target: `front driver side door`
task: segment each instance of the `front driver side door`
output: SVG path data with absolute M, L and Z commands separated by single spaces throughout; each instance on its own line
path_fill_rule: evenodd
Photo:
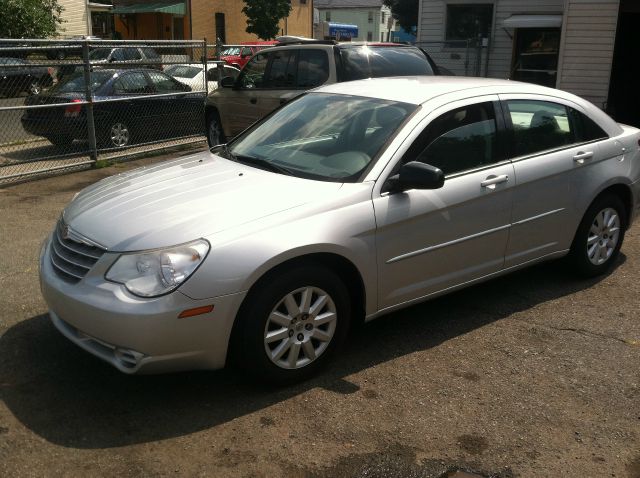
M 433 113 L 429 122 L 401 159 L 394 171 L 404 162 L 417 160 L 439 167 L 446 174 L 443 188 L 432 190 L 411 190 L 392 194 L 383 192 L 373 200 L 377 224 L 378 308 L 382 310 L 450 288 L 496 272 L 503 268 L 505 250 L 508 239 L 512 203 L 513 167 L 505 158 L 499 132 L 504 129 L 496 96 L 487 96 L 445 106 Z

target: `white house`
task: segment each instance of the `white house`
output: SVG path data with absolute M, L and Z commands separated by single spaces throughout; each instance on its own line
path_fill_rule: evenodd
M 543 84 L 576 93 L 617 116 L 619 121 L 640 123 L 638 95 L 635 91 L 632 75 L 638 54 L 628 45 L 640 45 L 640 2 L 630 0 L 420 0 L 417 42 L 438 42 L 471 38 L 478 38 L 488 46 L 487 76 L 515 79 Z
M 350 40 L 367 41 L 390 41 L 390 32 L 394 30 L 395 22 L 391 15 L 389 7 L 383 5 L 382 0 L 314 0 L 313 6 L 318 12 L 317 23 L 314 27 L 314 37 L 318 39 L 327 39 L 329 31 L 340 31 L 340 27 L 331 28 L 331 24 L 344 25 L 357 25 L 357 35 L 353 36 Z M 349 28 L 344 27 L 341 29 L 348 33 Z
M 75 36 L 81 36 L 92 35 L 109 38 L 112 30 L 112 16 L 110 13 L 112 6 L 110 0 L 59 0 L 59 3 L 64 9 L 62 13 L 63 23 L 59 28 L 58 32 L 58 36 L 62 38 L 67 38 Z

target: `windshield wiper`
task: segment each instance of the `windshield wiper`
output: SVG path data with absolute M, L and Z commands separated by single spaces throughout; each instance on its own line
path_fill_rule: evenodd
M 239 162 L 247 164 L 256 166 L 259 168 L 286 175 L 292 176 L 295 174 L 287 168 L 277 165 L 271 162 L 261 158 L 245 155 L 236 155 L 232 153 L 225 147 L 225 152 L 233 159 Z

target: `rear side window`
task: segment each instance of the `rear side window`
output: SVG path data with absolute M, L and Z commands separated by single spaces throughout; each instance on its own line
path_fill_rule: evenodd
M 123 51 L 125 60 L 138 60 L 142 58 L 140 53 L 137 48 L 124 48 Z
M 164 74 L 157 71 L 149 71 L 148 73 L 150 77 L 152 83 L 158 93 L 170 93 L 183 91 L 183 89 L 179 83 L 175 80 Z
M 139 72 L 135 72 L 131 73 L 127 73 L 122 75 L 114 81 L 114 94 L 141 94 L 148 91 L 148 85 L 147 80 L 144 74 Z
M 531 100 L 510 100 L 506 102 L 513 127 L 512 156 L 516 157 L 528 155 L 569 145 L 575 142 L 575 132 L 570 120 L 567 106 L 550 102 Z
M 431 75 L 435 74 L 424 53 L 417 48 L 403 47 L 378 47 L 365 46 L 361 47 L 346 47 L 341 49 L 342 61 L 346 81 L 376 77 Z
M 142 52 L 143 51 L 146 58 L 156 60 L 161 58 L 159 54 L 152 48 L 144 47 L 146 48 L 142 48 Z
M 433 120 L 410 147 L 404 157 L 404 162 L 416 160 L 438 167 L 447 175 L 477 168 L 500 161 L 502 157 L 498 154 L 497 147 L 496 120 L 493 103 L 487 102 L 462 107 L 448 112 Z
M 608 137 L 607 133 L 591 119 L 584 114 L 572 108 L 569 108 L 571 118 L 576 131 L 576 138 L 577 142 L 586 142 L 609 138 Z
M 329 76 L 329 63 L 326 51 L 320 50 L 299 50 L 297 83 L 297 87 L 304 88 L 311 88 L 319 86 L 325 83 Z

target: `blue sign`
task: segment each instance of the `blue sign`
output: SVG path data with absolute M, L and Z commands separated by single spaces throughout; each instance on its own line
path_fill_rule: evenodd
M 338 40 L 350 40 L 358 36 L 358 26 L 356 25 L 335 23 L 329 23 L 329 36 Z

